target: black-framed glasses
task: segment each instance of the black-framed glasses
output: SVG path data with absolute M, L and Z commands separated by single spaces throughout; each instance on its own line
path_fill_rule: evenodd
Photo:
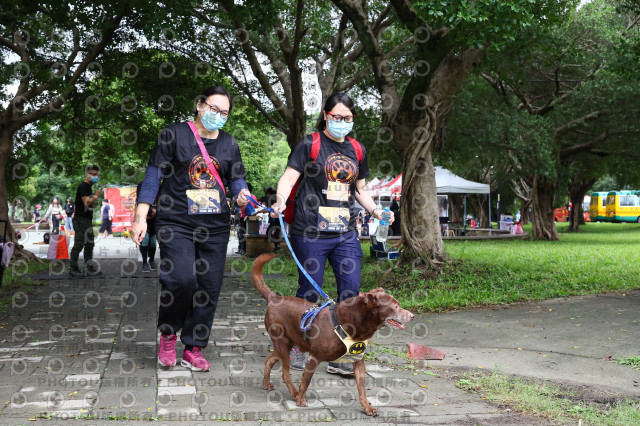
M 221 110 L 215 105 L 211 105 L 206 102 L 207 101 L 202 101 L 202 103 L 206 105 L 211 112 L 215 113 L 219 113 L 222 117 L 227 118 L 229 117 L 229 111 L 227 110 Z
M 350 123 L 354 121 L 354 119 L 355 115 L 349 115 L 345 116 L 339 115 L 335 115 L 330 112 L 327 112 L 327 114 L 332 117 L 330 118 L 334 121 L 339 122 L 344 120 L 345 122 Z

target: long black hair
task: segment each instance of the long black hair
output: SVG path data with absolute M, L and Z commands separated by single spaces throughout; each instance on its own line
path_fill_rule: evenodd
M 206 89 L 200 94 L 196 98 L 198 102 L 203 102 L 209 97 L 213 95 L 222 95 L 227 97 L 230 103 L 229 110 L 230 115 L 233 108 L 233 99 L 230 93 L 224 87 L 215 85 L 217 86 L 212 86 Z M 195 112 L 197 115 L 197 109 Z
M 345 93 L 338 92 L 329 96 L 326 101 L 318 119 L 317 130 L 321 132 L 327 127 L 323 112 L 329 112 L 339 103 L 343 104 L 350 109 L 351 113 L 355 116 L 355 105 L 352 99 Z

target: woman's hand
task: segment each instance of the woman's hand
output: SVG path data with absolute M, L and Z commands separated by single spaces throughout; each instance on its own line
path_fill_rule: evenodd
M 274 218 L 278 218 L 278 213 L 283 214 L 282 212 L 286 209 L 286 205 L 283 205 L 281 206 L 276 203 L 274 203 L 271 208 L 273 209 L 273 212 L 270 213 L 270 217 Z
M 247 205 L 249 201 L 247 197 L 251 195 L 250 191 L 247 189 L 242 189 L 239 193 L 236 200 L 236 204 L 241 208 Z
M 372 212 L 372 216 L 379 220 L 382 220 L 382 215 L 385 211 L 379 208 L 377 208 Z M 389 225 L 390 225 L 394 222 L 395 218 L 395 214 L 393 211 L 389 211 L 391 212 L 387 212 L 390 214 L 389 219 Z
M 142 220 L 134 219 L 130 232 L 131 238 L 136 245 L 140 246 L 140 245 L 146 234 L 147 230 L 147 223 L 145 219 Z

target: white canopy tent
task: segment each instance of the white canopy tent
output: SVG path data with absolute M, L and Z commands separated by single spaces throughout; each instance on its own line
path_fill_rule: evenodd
M 489 198 L 489 222 L 491 227 L 491 210 L 490 185 L 467 180 L 461 177 L 456 175 L 449 170 L 435 165 L 435 173 L 437 190 L 437 194 L 465 194 L 464 201 L 464 217 L 466 217 L 466 194 L 488 194 Z M 375 186 L 370 186 L 370 192 L 373 198 L 390 197 L 393 195 L 401 195 L 402 187 L 402 174 L 400 174 L 386 183 L 379 183 Z
M 456 175 L 447 169 L 437 166 L 435 166 L 435 172 L 437 191 L 438 194 L 490 194 L 490 185 L 470 181 Z M 373 197 L 389 197 L 393 194 L 401 193 L 402 185 L 402 173 L 389 182 L 380 186 L 370 186 L 370 192 Z

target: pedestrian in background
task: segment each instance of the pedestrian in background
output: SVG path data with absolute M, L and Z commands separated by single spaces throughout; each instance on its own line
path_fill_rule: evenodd
M 106 238 L 108 233 L 110 238 L 113 238 L 112 231 L 112 224 L 114 212 L 114 207 L 110 203 L 108 199 L 104 199 L 102 203 L 101 213 L 102 223 L 99 232 L 99 238 Z
M 142 272 L 149 272 L 157 269 L 155 261 L 155 257 L 157 244 L 156 231 L 156 223 L 157 203 L 158 199 L 157 196 L 153 204 L 152 204 L 146 217 L 147 231 L 139 247 L 142 258 L 142 266 L 141 268 Z M 140 196 L 142 185 L 141 181 L 137 186 L 137 191 L 136 204 L 137 204 Z
M 86 168 L 85 177 L 83 182 L 79 184 L 76 192 L 75 209 L 75 216 L 74 220 L 75 232 L 74 244 L 70 256 L 70 276 L 80 276 L 84 273 L 79 267 L 78 261 L 80 252 L 84 249 L 84 259 L 85 271 L 91 275 L 101 275 L 102 273 L 90 263 L 93 258 L 94 236 L 92 222 L 95 202 L 100 194 L 102 190 L 101 186 L 96 187 L 95 193 L 92 193 L 92 185 L 98 183 L 100 179 L 100 170 L 98 166 L 93 165 Z
M 60 204 L 57 197 L 54 196 L 45 214 L 44 219 L 50 219 L 49 224 L 50 224 L 51 234 L 54 235 L 59 234 L 59 230 L 60 222 L 63 217 L 64 209 Z
M 33 213 L 33 221 L 35 224 L 35 228 L 36 232 L 39 232 L 39 225 L 41 221 L 41 216 L 42 212 L 41 210 L 42 206 L 39 204 L 37 204 Z
M 64 207 L 66 216 L 65 222 L 66 230 L 71 231 L 69 232 L 74 232 L 73 222 L 73 218 L 75 211 L 75 205 L 72 201 L 72 197 L 68 197 L 66 203 Z

